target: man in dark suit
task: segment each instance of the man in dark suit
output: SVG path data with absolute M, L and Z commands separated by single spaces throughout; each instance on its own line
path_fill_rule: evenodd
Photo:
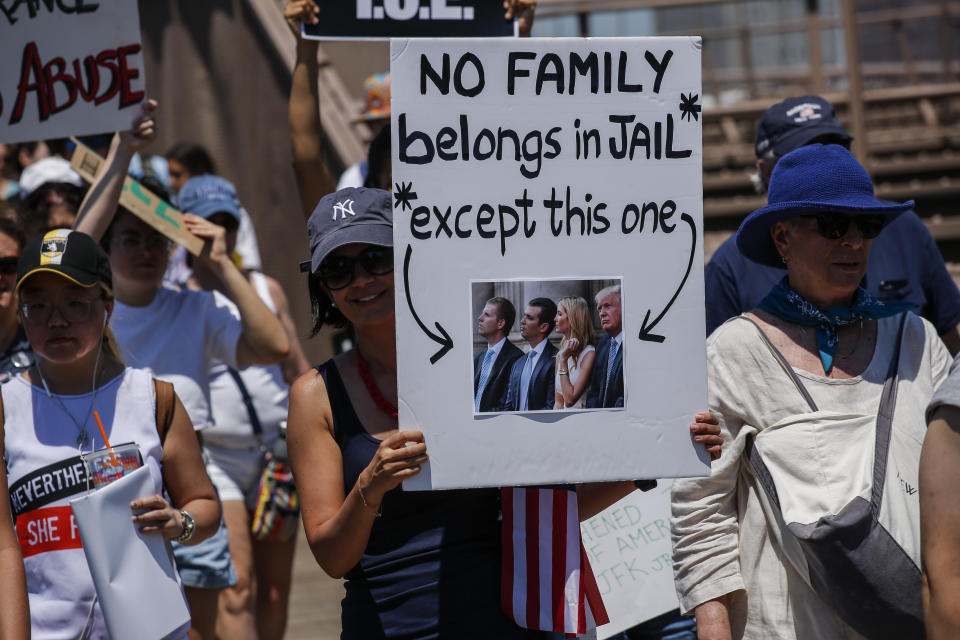
M 557 349 L 547 338 L 553 330 L 557 311 L 556 303 L 547 298 L 534 298 L 529 302 L 520 322 L 520 335 L 530 344 L 530 350 L 514 362 L 510 375 L 505 402 L 502 411 L 515 411 L 552 410 L 555 402 L 555 364 Z
M 474 408 L 477 413 L 499 411 L 503 405 L 511 368 L 514 362 L 523 355 L 522 351 L 506 339 L 516 317 L 515 308 L 509 300 L 501 297 L 495 297 L 488 300 L 478 320 L 478 333 L 487 340 L 488 348 L 474 356 Z
M 624 407 L 623 350 L 621 291 L 620 284 L 604 288 L 596 294 L 595 298 L 602 328 L 606 333 L 598 342 L 595 362 L 592 373 L 586 404 L 588 408 Z

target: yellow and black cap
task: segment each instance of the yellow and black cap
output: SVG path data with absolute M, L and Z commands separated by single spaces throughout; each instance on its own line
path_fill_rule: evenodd
M 58 274 L 83 287 L 89 287 L 99 284 L 105 285 L 108 289 L 112 289 L 112 275 L 108 256 L 98 244 L 86 234 L 68 229 L 54 229 L 29 243 L 21 252 L 18 264 L 18 274 L 15 293 L 29 276 L 41 272 L 50 272 Z

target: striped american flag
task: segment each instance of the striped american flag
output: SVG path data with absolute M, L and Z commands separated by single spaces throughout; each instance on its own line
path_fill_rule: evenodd
M 599 625 L 609 622 L 594 576 L 581 543 L 576 491 L 566 489 L 519 488 L 502 488 L 503 564 L 501 578 L 501 602 L 505 612 L 520 626 L 528 629 L 561 632 L 573 637 Z

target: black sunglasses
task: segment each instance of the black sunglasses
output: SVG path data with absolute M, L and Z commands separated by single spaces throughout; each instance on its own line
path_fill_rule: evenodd
M 339 256 L 329 257 L 323 261 L 317 270 L 317 274 L 326 288 L 333 291 L 345 288 L 353 282 L 355 273 L 355 268 L 358 263 L 369 275 L 386 275 L 394 271 L 393 250 L 389 247 L 378 247 L 374 246 L 366 249 L 355 257 Z
M 14 275 L 17 273 L 18 257 L 0 257 L 0 275 Z
M 865 239 L 873 239 L 879 235 L 886 223 L 886 217 L 882 215 L 849 215 L 835 212 L 804 215 L 800 217 L 816 219 L 818 233 L 825 238 L 833 240 L 843 238 L 847 233 L 852 222 L 857 226 Z

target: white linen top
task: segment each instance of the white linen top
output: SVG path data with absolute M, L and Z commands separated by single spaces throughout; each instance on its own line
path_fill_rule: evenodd
M 707 338 L 709 409 L 718 416 L 724 441 L 722 457 L 713 463 L 710 477 L 675 481 L 673 485 L 671 526 L 675 582 L 683 612 L 727 593 L 733 639 L 779 640 L 844 639 L 861 637 L 837 617 L 782 557 L 779 546 L 761 507 L 759 488 L 749 470 L 744 452 L 746 437 L 789 416 L 809 412 L 808 405 L 759 335 L 756 326 L 741 318 L 732 318 Z M 946 378 L 952 359 L 931 323 L 911 313 L 905 326 L 894 422 L 916 432 L 918 444 L 922 441 L 926 426 L 923 412 L 937 386 Z M 878 320 L 877 347 L 869 364 L 861 375 L 850 379 L 830 379 L 794 368 L 819 409 L 876 414 L 899 325 L 899 315 Z
M 581 352 L 575 362 L 572 356 L 567 358 L 567 364 L 568 378 L 572 386 L 575 385 L 581 374 L 589 376 L 591 371 L 582 372 L 582 364 L 586 354 L 596 351 L 594 345 L 587 345 Z M 590 387 L 587 387 L 576 402 L 572 405 L 563 407 L 563 409 L 570 409 L 572 408 L 581 409 L 585 407 L 585 401 Z M 555 387 L 557 392 L 560 392 L 561 386 L 560 373 L 555 373 Z M 557 372 L 559 372 L 559 367 L 557 367 Z

